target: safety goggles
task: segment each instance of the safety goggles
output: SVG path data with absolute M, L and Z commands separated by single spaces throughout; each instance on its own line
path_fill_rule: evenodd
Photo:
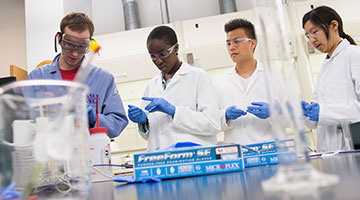
M 57 47 L 56 38 L 57 37 L 62 48 L 65 52 L 70 53 L 76 51 L 80 54 L 85 54 L 87 53 L 89 49 L 90 39 L 84 39 L 78 38 L 58 32 L 56 35 L 55 40 L 55 49 L 56 53 L 57 51 L 56 45 Z M 76 42 L 74 41 L 75 39 L 76 41 Z
M 165 59 L 166 58 L 172 53 L 174 49 L 177 44 L 178 43 L 176 43 L 167 50 L 157 53 L 150 53 L 150 56 L 152 60 L 157 60 L 157 58 Z
M 232 45 L 236 46 L 237 47 L 243 44 L 252 40 L 253 39 L 247 38 L 236 38 L 233 40 L 228 40 L 226 41 L 226 45 L 228 48 Z
M 70 53 L 76 50 L 80 53 L 78 54 L 83 54 L 87 53 L 89 48 L 89 44 L 83 44 L 72 42 L 74 41 L 66 40 L 64 37 L 60 43 L 62 47 L 65 52 Z
M 311 38 L 315 38 L 317 39 L 319 35 L 319 34 L 321 31 L 321 29 L 317 28 L 315 29 L 314 27 L 310 32 L 305 34 L 305 39 L 309 42 Z

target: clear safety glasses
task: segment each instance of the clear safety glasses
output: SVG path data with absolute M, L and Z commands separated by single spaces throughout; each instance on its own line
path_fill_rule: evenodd
M 162 59 L 164 59 L 168 57 L 173 51 L 175 47 L 178 44 L 176 43 L 167 50 L 157 53 L 150 53 L 150 56 L 152 60 L 157 60 L 158 57 Z
M 305 38 L 307 41 L 308 42 L 309 42 L 311 38 L 315 38 L 317 39 L 319 35 L 319 34 L 321 31 L 321 29 L 317 28 L 315 30 L 315 28 L 310 31 L 310 32 L 305 34 Z
M 226 45 L 228 48 L 232 45 L 236 46 L 237 47 L 243 44 L 252 40 L 253 39 L 247 38 L 236 38 L 233 40 L 228 40 L 226 41 Z

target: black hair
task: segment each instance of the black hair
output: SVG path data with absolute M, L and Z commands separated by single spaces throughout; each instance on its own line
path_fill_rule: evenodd
M 228 33 L 236 29 L 240 28 L 244 29 L 245 33 L 246 34 L 248 38 L 257 40 L 256 39 L 256 35 L 254 26 L 252 23 L 245 19 L 237 18 L 238 19 L 233 19 L 229 21 L 229 22 L 225 24 L 224 29 L 226 33 Z
M 351 44 L 356 45 L 356 44 L 352 37 L 344 32 L 343 29 L 343 23 L 341 18 L 339 14 L 333 9 L 329 7 L 325 6 L 320 6 L 310 11 L 303 16 L 302 23 L 303 29 L 305 25 L 310 19 L 310 22 L 319 27 L 325 32 L 327 39 L 329 39 L 329 26 L 334 19 L 338 22 L 338 31 L 341 38 L 344 38 L 348 40 Z
M 159 26 L 155 28 L 150 32 L 150 33 L 147 39 L 147 44 L 148 44 L 150 40 L 157 39 L 162 40 L 167 44 L 171 46 L 177 43 L 177 37 L 175 32 L 171 27 L 165 26 Z

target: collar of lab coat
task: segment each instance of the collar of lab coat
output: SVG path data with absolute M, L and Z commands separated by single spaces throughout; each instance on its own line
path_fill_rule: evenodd
M 169 84 L 173 85 L 175 83 L 180 79 L 181 79 L 181 76 L 183 76 L 189 73 L 190 71 L 191 70 L 189 65 L 183 61 L 182 62 L 182 63 L 179 69 L 178 70 L 171 79 L 170 83 Z M 163 73 L 161 72 L 158 76 L 158 80 L 157 81 L 159 86 L 160 84 L 162 88 Z
M 340 53 L 338 52 L 340 52 L 346 47 L 350 45 L 350 43 L 347 39 L 343 39 L 340 43 L 336 48 L 333 54 L 328 60 L 331 60 L 332 59 Z
M 175 74 L 173 78 L 178 74 L 179 75 L 187 75 L 185 74 L 189 73 L 190 69 L 190 66 L 186 63 L 182 61 L 182 63 L 180 67 L 176 73 Z
M 254 74 L 256 72 L 265 70 L 264 69 L 263 64 L 261 62 L 257 61 L 256 66 L 256 68 L 254 72 L 252 73 Z M 235 63 L 231 72 L 233 75 L 238 75 L 236 71 L 236 65 Z
M 257 78 L 255 77 L 251 78 L 245 91 L 243 86 L 241 82 L 238 80 L 238 76 L 239 76 L 236 71 L 236 63 L 233 68 L 230 72 L 232 76 L 231 78 L 237 87 L 246 95 L 250 90 L 256 81 Z M 258 61 L 257 61 L 256 65 L 256 69 L 255 70 L 251 76 L 258 76 L 258 73 L 263 71 L 264 68 L 262 63 Z
M 59 68 L 58 61 L 60 56 L 60 52 L 53 60 L 49 67 L 49 76 L 53 77 L 53 79 L 60 80 L 62 80 L 62 78 Z
M 53 60 L 51 64 L 50 64 L 48 69 L 49 75 L 49 76 L 53 78 L 51 79 L 59 80 L 63 80 L 60 72 L 58 61 L 60 57 L 61 53 L 59 53 Z

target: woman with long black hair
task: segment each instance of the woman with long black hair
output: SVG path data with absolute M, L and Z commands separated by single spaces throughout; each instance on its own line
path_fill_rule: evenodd
M 320 6 L 305 14 L 303 18 L 303 26 L 305 34 L 311 45 L 321 52 L 327 54 L 317 78 L 317 85 L 312 97 L 313 103 L 309 103 L 303 102 L 304 114 L 308 117 L 306 123 L 309 128 L 313 128 L 317 127 L 317 149 L 319 152 L 346 149 L 345 144 L 343 131 L 340 124 L 347 122 L 351 122 L 360 121 L 360 49 L 355 43 L 353 39 L 343 31 L 343 25 L 342 20 L 338 13 L 332 8 L 325 6 Z

